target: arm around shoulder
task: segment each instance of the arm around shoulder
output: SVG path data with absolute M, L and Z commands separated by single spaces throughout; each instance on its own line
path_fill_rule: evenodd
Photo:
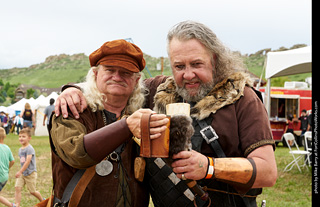
M 68 85 L 68 87 L 63 89 L 62 92 L 57 99 L 55 105 L 55 113 L 58 117 L 60 115 L 60 111 L 64 118 L 67 118 L 69 114 L 68 113 L 68 108 L 69 106 L 71 112 L 75 118 L 79 118 L 79 113 L 81 113 L 87 108 L 87 104 L 84 96 L 81 90 L 81 88 L 73 85 Z

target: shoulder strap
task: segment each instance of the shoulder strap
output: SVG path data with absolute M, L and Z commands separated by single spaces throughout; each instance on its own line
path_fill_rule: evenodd
M 58 198 L 54 197 L 54 206 L 65 207 L 67 207 L 71 196 L 77 184 L 84 173 L 85 171 L 85 169 L 80 169 L 82 170 L 78 170 L 73 176 L 69 182 L 66 188 L 65 189 L 62 197 L 60 201 Z
M 86 188 L 91 180 L 95 174 L 95 169 L 96 165 L 93 166 L 87 169 L 81 178 L 78 182 L 74 189 L 72 194 L 70 198 L 69 205 L 67 206 L 71 207 L 77 207 L 83 194 Z
M 77 207 L 83 194 L 87 186 L 95 174 L 95 165 L 91 167 L 87 169 L 80 169 L 77 171 L 69 182 L 64 192 L 61 200 L 55 197 L 54 200 L 54 206 L 65 207 Z
M 251 88 L 256 94 L 263 104 L 263 98 L 261 92 L 252 87 Z
M 200 132 L 202 136 L 202 138 L 208 143 L 206 144 L 210 144 L 210 145 L 218 157 L 221 158 L 226 157 L 226 156 L 220 145 L 218 141 L 218 137 L 219 138 L 212 126 L 207 124 L 207 123 L 204 118 L 203 120 L 196 120 L 198 123 L 200 127 Z

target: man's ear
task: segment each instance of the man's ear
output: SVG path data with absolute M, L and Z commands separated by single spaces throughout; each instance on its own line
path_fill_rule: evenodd
M 99 68 L 96 68 L 91 71 L 94 73 L 95 77 L 96 80 Z
M 136 84 L 138 84 L 141 77 L 141 73 L 140 72 L 138 76 L 137 74 Z
M 213 62 L 212 65 L 215 66 L 216 62 L 216 58 L 217 58 L 215 53 L 212 54 L 212 58 Z

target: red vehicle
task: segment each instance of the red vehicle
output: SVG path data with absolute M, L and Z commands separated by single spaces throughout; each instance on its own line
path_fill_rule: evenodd
M 312 89 L 301 89 L 278 87 L 271 87 L 271 91 L 270 94 L 271 98 L 270 117 L 270 123 L 273 137 L 277 145 L 277 143 L 282 141 L 282 136 L 284 132 L 286 125 L 287 117 L 290 113 L 295 119 L 301 116 L 301 110 L 305 109 L 307 112 L 312 109 Z M 298 135 L 302 134 L 301 133 L 300 126 L 300 121 L 294 121 L 294 133 Z M 263 93 L 265 92 L 265 88 L 258 89 Z

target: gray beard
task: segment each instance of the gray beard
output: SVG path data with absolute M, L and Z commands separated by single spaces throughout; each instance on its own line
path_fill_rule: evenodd
M 189 94 L 188 90 L 183 87 L 178 87 L 180 86 L 176 85 L 176 90 L 177 94 L 181 96 L 185 101 L 190 102 L 197 102 L 204 98 L 213 88 L 214 87 L 214 83 L 212 82 L 210 82 L 205 84 L 201 83 L 199 90 L 197 94 L 192 96 Z

